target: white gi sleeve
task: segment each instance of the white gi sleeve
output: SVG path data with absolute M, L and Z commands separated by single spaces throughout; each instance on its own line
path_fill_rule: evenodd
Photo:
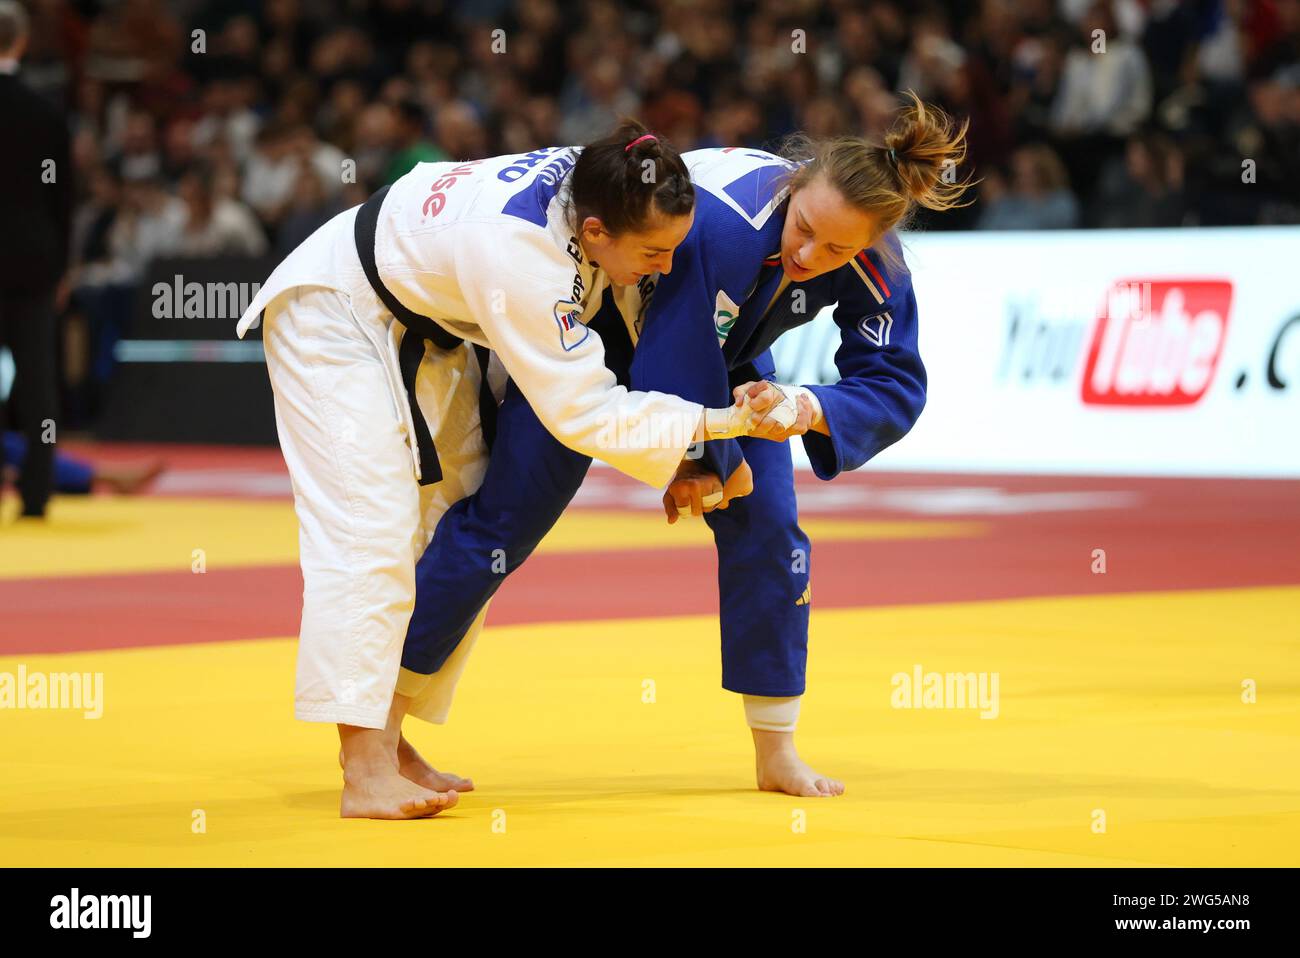
M 501 223 L 474 224 L 459 236 L 456 263 L 461 295 L 488 342 L 547 429 L 568 448 L 603 461 L 638 480 L 660 489 L 670 481 L 692 442 L 703 413 L 703 406 L 662 392 L 632 392 L 621 386 L 605 365 L 604 350 L 598 335 L 577 321 L 582 310 L 573 286 L 580 273 L 545 233 L 523 230 L 503 237 Z

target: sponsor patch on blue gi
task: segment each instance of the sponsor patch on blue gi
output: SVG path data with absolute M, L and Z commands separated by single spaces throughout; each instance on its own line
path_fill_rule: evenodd
M 739 315 L 740 307 L 730 299 L 725 291 L 719 289 L 715 301 L 714 325 L 720 347 L 724 345 Z

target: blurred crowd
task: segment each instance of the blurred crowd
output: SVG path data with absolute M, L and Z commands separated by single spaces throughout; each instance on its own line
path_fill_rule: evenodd
M 1078 228 L 1300 223 L 1300 0 L 620 0 L 31 0 L 32 38 L 22 71 L 25 81 L 65 107 L 72 123 L 77 192 L 70 293 L 110 331 L 150 258 L 161 252 L 188 255 L 284 253 L 335 213 L 424 160 L 463 159 L 585 141 L 625 114 L 636 115 L 683 149 L 714 145 L 774 146 L 787 133 L 881 135 L 906 88 L 971 122 L 968 166 L 981 183 L 973 206 L 921 222 L 928 229 Z
M 574 0 L 36 0 L 25 78 L 71 111 L 80 195 L 75 238 L 80 282 L 130 279 L 159 249 L 197 255 L 288 250 L 329 216 L 423 160 L 476 157 L 586 140 L 624 114 L 635 114 L 683 148 L 712 145 L 772 145 L 789 132 L 881 134 L 903 89 L 911 89 L 971 122 L 970 165 L 982 182 L 977 205 L 926 224 L 933 228 L 1028 228 L 1297 222 L 1300 216 L 1300 0 L 979 0 L 919 3 L 884 0 Z M 1245 160 L 1253 161 L 1253 182 L 1243 182 Z

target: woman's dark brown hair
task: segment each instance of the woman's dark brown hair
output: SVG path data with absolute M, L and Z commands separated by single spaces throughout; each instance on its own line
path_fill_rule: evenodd
M 683 159 L 670 145 L 635 120 L 623 120 L 613 132 L 583 147 L 570 178 L 569 206 L 575 229 L 579 229 L 588 215 L 598 218 L 609 233 L 615 236 L 646 229 L 653 213 L 672 218 L 689 214 L 694 206 L 695 192 Z

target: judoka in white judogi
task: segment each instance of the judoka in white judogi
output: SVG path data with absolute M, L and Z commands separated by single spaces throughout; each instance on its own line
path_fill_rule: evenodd
M 264 346 L 275 399 L 277 427 L 294 489 L 305 590 L 294 712 L 301 719 L 382 729 L 392 700 L 414 594 L 414 565 L 446 507 L 479 487 L 487 458 L 480 422 L 483 369 L 498 399 L 508 373 L 547 427 L 565 444 L 657 487 L 668 483 L 690 444 L 704 407 L 661 392 L 627 392 L 605 366 L 602 344 L 582 321 L 599 307 L 608 276 L 585 257 L 565 213 L 565 185 L 578 153 L 569 147 L 463 163 L 420 164 L 370 204 L 338 214 L 301 245 L 275 270 L 237 325 L 241 338 L 265 311 Z M 430 721 L 444 721 L 454 687 L 482 623 L 482 613 L 454 656 L 413 702 L 409 712 Z M 401 344 L 412 335 L 380 298 L 395 297 L 397 308 L 435 321 L 439 334 L 465 340 L 444 349 L 429 342 L 405 371 Z M 374 265 L 384 290 L 369 282 L 357 244 L 358 215 L 372 218 Z M 437 450 L 434 463 L 421 455 L 404 371 Z M 633 448 L 608 445 L 611 437 L 635 437 L 648 445 Z M 472 345 L 491 348 L 494 361 L 483 367 Z

